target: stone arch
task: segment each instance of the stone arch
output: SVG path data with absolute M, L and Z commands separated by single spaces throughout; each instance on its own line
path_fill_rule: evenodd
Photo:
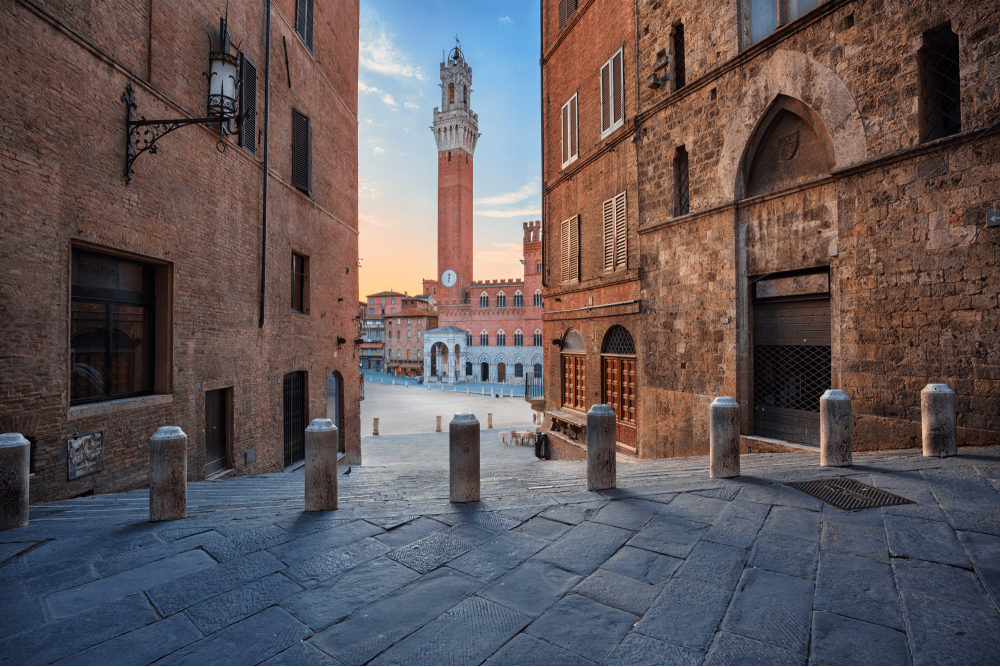
M 828 132 L 834 155 L 833 168 L 842 169 L 861 162 L 867 158 L 868 152 L 864 126 L 856 102 L 844 83 L 837 74 L 807 55 L 789 50 L 778 50 L 765 64 L 751 83 L 740 104 L 731 116 L 718 167 L 718 186 L 724 201 L 734 201 L 737 197 L 737 187 L 749 143 L 779 95 L 796 100 L 807 106 L 823 124 Z

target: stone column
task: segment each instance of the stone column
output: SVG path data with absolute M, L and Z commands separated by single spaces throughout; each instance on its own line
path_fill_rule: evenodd
M 373 418 L 373 434 L 371 435 L 379 435 L 379 418 Z
M 20 433 L 0 434 L 0 530 L 27 526 L 29 522 L 29 500 L 30 442 Z
M 852 422 L 851 399 L 844 391 L 831 389 L 823 394 L 820 400 L 820 465 L 834 467 L 848 467 L 852 465 Z
M 455 415 L 449 426 L 450 498 L 450 502 L 478 502 L 480 498 L 480 423 L 472 413 L 465 412 Z
M 740 476 L 740 449 L 738 420 L 739 414 L 739 405 L 732 397 L 718 397 L 710 404 L 710 477 L 729 478 Z
M 442 431 L 441 424 L 442 416 L 436 416 L 436 432 L 440 432 Z
M 186 519 L 187 453 L 188 437 L 178 426 L 159 427 L 150 440 L 150 472 L 149 513 L 151 522 Z
M 314 419 L 305 430 L 305 512 L 337 510 L 338 501 L 337 488 L 339 432 L 337 428 L 330 419 Z
M 616 417 L 612 408 L 605 404 L 594 404 L 587 414 L 587 487 L 588 491 L 616 488 Z
M 492 429 L 493 428 L 492 419 L 492 413 L 488 413 L 488 429 Z
M 923 457 L 948 457 L 957 455 L 955 393 L 945 384 L 928 384 L 921 392 Z

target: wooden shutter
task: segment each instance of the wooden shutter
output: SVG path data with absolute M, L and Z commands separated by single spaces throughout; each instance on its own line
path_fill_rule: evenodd
M 568 7 L 569 3 L 569 0 L 559 0 L 559 26 L 560 30 L 564 27 L 568 19 L 569 15 Z
M 579 216 L 574 216 L 570 221 L 569 230 L 570 234 L 569 253 L 569 266 L 570 280 L 579 280 Z
M 570 149 L 570 158 L 578 156 L 578 96 L 574 95 L 570 102 L 569 117 Z
M 611 64 L 610 61 L 601 68 L 601 126 L 602 134 L 607 131 L 611 126 Z
M 615 242 L 615 267 L 624 267 L 627 262 L 626 250 L 627 238 L 626 207 L 626 193 L 622 192 L 614 198 L 614 208 L 615 228 L 614 232 Z
M 561 162 L 564 166 L 568 162 L 569 158 L 568 156 L 570 147 L 569 138 L 569 105 L 567 104 L 562 107 L 561 116 L 561 141 L 562 151 Z
M 615 269 L 615 198 L 604 201 L 603 208 L 603 237 L 604 259 L 604 268 L 606 271 Z
M 313 38 L 314 0 L 296 0 L 296 31 L 311 52 L 313 49 Z
M 308 12 L 306 24 L 305 43 L 311 52 L 313 49 L 313 37 L 314 15 L 314 0 L 306 0 Z
M 245 55 L 242 59 L 242 70 L 241 107 L 240 112 L 242 116 L 240 127 L 239 143 L 242 148 L 252 155 L 256 154 L 256 107 L 257 85 L 257 68 Z
M 297 110 L 293 110 L 293 146 L 292 185 L 311 194 L 311 128 L 309 118 Z
M 620 51 L 613 56 L 611 61 L 612 67 L 612 86 L 611 86 L 613 98 L 613 125 L 622 121 L 624 116 L 624 97 L 623 74 L 623 51 Z

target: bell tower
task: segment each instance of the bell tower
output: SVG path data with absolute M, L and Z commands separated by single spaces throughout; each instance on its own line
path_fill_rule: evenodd
M 458 44 L 440 65 L 441 106 L 434 108 L 432 129 L 438 152 L 438 274 L 439 288 L 438 299 L 462 299 L 473 278 L 473 228 L 472 215 L 473 193 L 473 156 L 478 137 L 478 115 L 471 111 L 472 69 L 465 60 Z

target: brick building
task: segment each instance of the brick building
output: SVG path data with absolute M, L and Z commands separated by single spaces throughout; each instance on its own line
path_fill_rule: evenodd
M 276 472 L 302 458 L 303 430 L 311 418 L 331 415 L 340 423 L 341 445 L 351 461 L 360 462 L 357 353 L 357 67 L 358 3 L 274 2 L 270 23 L 271 71 L 267 73 L 265 4 L 229 1 L 227 31 L 220 29 L 219 8 L 185 0 L 168 4 L 110 0 L 99 13 L 64 3 L 13 0 L 0 5 L 0 24 L 5 46 L 0 162 L 6 175 L 0 182 L 0 311 L 0 386 L 0 432 L 22 432 L 32 443 L 32 502 L 142 487 L 148 483 L 149 439 L 159 426 L 180 426 L 189 436 L 188 475 L 193 481 L 213 475 Z M 243 82 L 236 99 L 244 117 L 237 134 L 220 135 L 220 123 L 139 129 L 131 144 L 138 155 L 126 177 L 127 95 L 135 101 L 133 118 L 188 120 L 207 117 L 209 55 L 207 33 L 214 51 L 226 52 Z M 142 151 L 152 137 L 158 150 Z
M 540 221 L 522 222 L 524 275 L 519 279 L 473 281 L 473 157 L 478 137 L 478 115 L 471 110 L 472 69 L 459 48 L 455 47 L 440 67 L 442 96 L 441 106 L 434 109 L 433 131 L 438 151 L 438 278 L 423 280 L 423 292 L 436 302 L 439 329 L 426 332 L 423 357 L 431 362 L 424 364 L 423 374 L 430 381 L 454 382 L 467 381 L 490 381 L 524 384 L 528 372 L 541 373 L 543 361 L 541 326 L 542 301 L 541 284 L 542 225 Z
M 855 449 L 911 447 L 920 443 L 920 389 L 934 381 L 955 389 L 960 445 L 1000 439 L 1000 373 L 997 245 L 1000 229 L 987 227 L 986 213 L 1000 209 L 1000 91 L 996 86 L 996 3 L 905 1 L 892 6 L 864 0 L 628 3 L 614 0 L 571 3 L 543 2 L 543 64 L 545 168 L 544 214 L 560 221 L 580 214 L 579 250 L 569 246 L 583 284 L 607 254 L 607 236 L 584 220 L 601 212 L 586 196 L 590 165 L 618 158 L 637 166 L 627 222 L 627 262 L 637 250 L 640 292 L 616 298 L 639 299 L 634 329 L 635 377 L 624 383 L 604 349 L 614 329 L 603 333 L 557 318 L 566 304 L 573 280 L 560 280 L 562 235 L 546 247 L 546 338 L 562 342 L 561 354 L 581 345 L 587 383 L 583 401 L 568 407 L 582 413 L 604 394 L 635 409 L 637 455 L 649 458 L 707 453 L 708 404 L 717 395 L 736 397 L 745 449 L 816 447 L 819 397 L 826 388 L 840 388 L 853 398 Z M 580 71 L 564 63 L 586 60 L 603 38 L 620 28 L 623 38 L 625 113 L 617 145 L 607 147 L 594 112 L 604 70 L 592 63 Z M 559 108 L 579 90 L 579 158 L 560 169 Z M 566 411 L 568 378 L 551 362 L 545 389 L 549 413 Z M 560 442 L 572 446 L 573 429 L 566 428 Z
M 385 318 L 386 351 L 386 367 L 388 372 L 396 375 L 409 377 L 423 375 L 424 357 L 424 335 L 426 331 L 437 328 L 437 313 L 426 310 L 413 308 Z

